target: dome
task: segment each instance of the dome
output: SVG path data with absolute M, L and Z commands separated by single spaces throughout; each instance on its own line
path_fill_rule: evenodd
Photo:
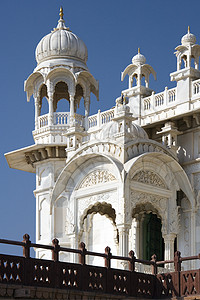
M 63 19 L 63 12 L 61 7 L 60 14 L 60 18 L 58 22 L 57 28 L 56 28 L 50 33 L 41 39 L 36 48 L 35 57 L 36 55 L 36 60 L 38 64 L 43 61 L 51 59 L 60 58 L 65 58 L 76 59 L 80 60 L 86 64 L 88 56 L 87 53 L 87 48 L 84 42 L 67 28 Z
M 100 140 L 107 139 L 113 140 L 114 136 L 119 133 L 119 129 L 118 124 L 117 122 L 111 122 L 107 124 L 105 124 L 100 133 Z M 129 134 L 130 140 L 137 139 L 148 139 L 148 136 L 146 132 L 143 128 L 136 124 L 132 122 L 130 127 L 128 128 L 126 128 L 126 133 Z
M 142 64 L 140 65 L 145 64 L 146 60 L 145 56 L 140 53 L 140 48 L 138 48 L 138 54 L 133 57 L 132 59 L 132 63 L 135 64 Z
M 182 37 L 181 41 L 182 45 L 191 45 L 196 43 L 196 38 L 194 34 L 190 33 L 190 28 L 188 25 L 188 33 Z

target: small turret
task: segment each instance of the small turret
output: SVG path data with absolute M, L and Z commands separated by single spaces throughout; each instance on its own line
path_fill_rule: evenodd
M 141 104 L 142 98 L 151 95 L 153 91 L 149 87 L 149 78 L 150 74 L 153 74 L 155 81 L 156 79 L 156 73 L 154 70 L 150 65 L 146 64 L 146 60 L 145 56 L 140 53 L 140 48 L 138 48 L 138 54 L 135 55 L 132 59 L 132 64 L 128 65 L 125 69 L 121 74 L 121 80 L 123 81 L 126 75 L 130 76 L 129 77 L 129 86 L 127 90 L 121 91 L 124 96 L 128 97 L 128 104 L 130 107 L 130 111 L 133 113 L 134 117 L 138 118 L 140 125 L 141 109 Z M 144 78 L 145 83 L 143 86 L 142 80 Z M 134 86 L 134 78 L 136 83 Z
M 77 130 L 80 144 L 81 142 L 80 132 L 87 131 L 87 123 L 90 107 L 90 94 L 93 93 L 98 98 L 98 91 L 99 93 L 98 83 L 89 71 L 86 64 L 88 56 L 86 44 L 65 26 L 65 22 L 63 18 L 63 10 L 61 7 L 57 27 L 50 33 L 43 37 L 36 47 L 36 56 L 37 66 L 33 72 L 25 82 L 25 90 L 27 94 L 27 101 L 33 95 L 35 102 L 35 129 L 32 133 L 36 144 L 69 144 L 69 140 L 77 140 L 70 135 L 76 135 Z M 66 112 L 57 112 L 58 102 L 62 99 L 66 99 Z M 78 108 L 82 99 L 84 101 L 85 115 L 77 115 Z M 41 109 L 45 100 L 47 100 L 49 109 L 47 114 L 41 116 Z M 71 111 L 67 112 L 68 103 Z M 74 143 L 72 149 L 76 146 Z M 74 129 L 70 130 L 72 126 Z
M 190 32 L 190 28 L 188 25 L 188 32 L 182 37 L 181 41 L 181 45 L 177 46 L 175 49 L 176 50 L 175 54 L 177 58 L 177 71 L 170 73 L 171 81 L 177 81 L 177 102 L 184 102 L 191 98 L 191 82 L 196 79 L 200 78 L 199 63 L 200 49 L 200 45 L 196 44 L 196 39 L 195 35 Z

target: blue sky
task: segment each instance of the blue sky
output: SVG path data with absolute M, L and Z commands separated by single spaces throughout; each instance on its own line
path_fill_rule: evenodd
M 0 55 L 1 59 L 0 82 L 1 97 L 0 122 L 1 129 L 0 134 L 0 183 L 1 197 L 0 237 L 10 239 L 21 240 L 24 233 L 29 233 L 33 242 L 35 238 L 35 199 L 33 193 L 35 186 L 35 176 L 25 172 L 9 169 L 4 157 L 4 153 L 33 144 L 32 131 L 34 127 L 34 110 L 33 101 L 27 103 L 23 87 L 24 81 L 36 66 L 34 52 L 38 42 L 56 26 L 59 15 L 59 9 L 62 4 L 64 11 L 64 17 L 67 26 L 84 41 L 88 49 L 88 67 L 95 78 L 99 80 L 100 92 L 100 101 L 93 100 L 91 106 L 91 113 L 96 113 L 98 109 L 105 110 L 111 108 L 114 104 L 116 99 L 127 86 L 127 79 L 123 84 L 120 80 L 121 71 L 130 63 L 132 58 L 137 52 L 138 47 L 142 48 L 141 53 L 145 55 L 148 63 L 157 71 L 157 81 L 151 78 L 149 86 L 157 92 L 164 90 L 165 86 L 172 87 L 176 84 L 170 81 L 169 74 L 176 70 L 176 60 L 173 49 L 180 44 L 181 37 L 187 32 L 188 24 L 197 38 L 197 43 L 200 43 L 200 21 L 199 17 L 200 5 L 199 0 L 170 0 L 166 1 L 156 0 L 103 0 L 99 1 L 89 0 L 16 0 L 8 0 L 0 2 L 0 24 L 1 32 Z M 0 247 L 2 252 L 21 253 L 9 247 Z

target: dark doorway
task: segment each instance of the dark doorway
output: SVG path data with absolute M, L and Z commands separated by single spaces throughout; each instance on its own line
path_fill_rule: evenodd
M 150 214 L 145 214 L 144 217 L 142 225 L 143 248 L 143 259 L 148 260 L 150 260 L 152 255 L 156 253 L 157 259 L 158 260 L 164 260 L 164 240 L 162 237 L 161 227 L 162 227 L 161 221 L 155 214 L 149 213 Z

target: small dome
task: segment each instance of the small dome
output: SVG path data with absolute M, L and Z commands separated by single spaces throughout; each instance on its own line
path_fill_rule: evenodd
M 117 134 L 119 133 L 118 123 L 116 122 L 111 122 L 107 124 L 105 124 L 100 133 L 100 139 L 108 139 L 113 140 L 113 137 Z M 148 136 L 146 132 L 143 128 L 138 125 L 132 122 L 130 128 L 126 128 L 126 134 L 127 132 L 130 136 L 130 138 L 131 140 L 136 139 L 148 139 Z
M 133 57 L 132 59 L 132 63 L 135 64 L 142 64 L 140 65 L 145 64 L 146 60 L 145 56 L 140 53 L 140 48 L 138 48 L 138 54 Z
M 83 41 L 79 38 L 66 27 L 63 18 L 63 12 L 61 7 L 60 14 L 60 19 L 56 28 L 50 33 L 41 39 L 41 40 L 37 46 L 35 54 L 37 63 L 39 63 L 45 60 L 59 58 L 68 58 L 81 60 L 86 64 L 88 56 L 87 53 L 87 48 Z
M 194 34 L 190 33 L 190 28 L 188 25 L 188 33 L 182 37 L 181 41 L 182 45 L 192 45 L 196 43 L 196 38 Z

